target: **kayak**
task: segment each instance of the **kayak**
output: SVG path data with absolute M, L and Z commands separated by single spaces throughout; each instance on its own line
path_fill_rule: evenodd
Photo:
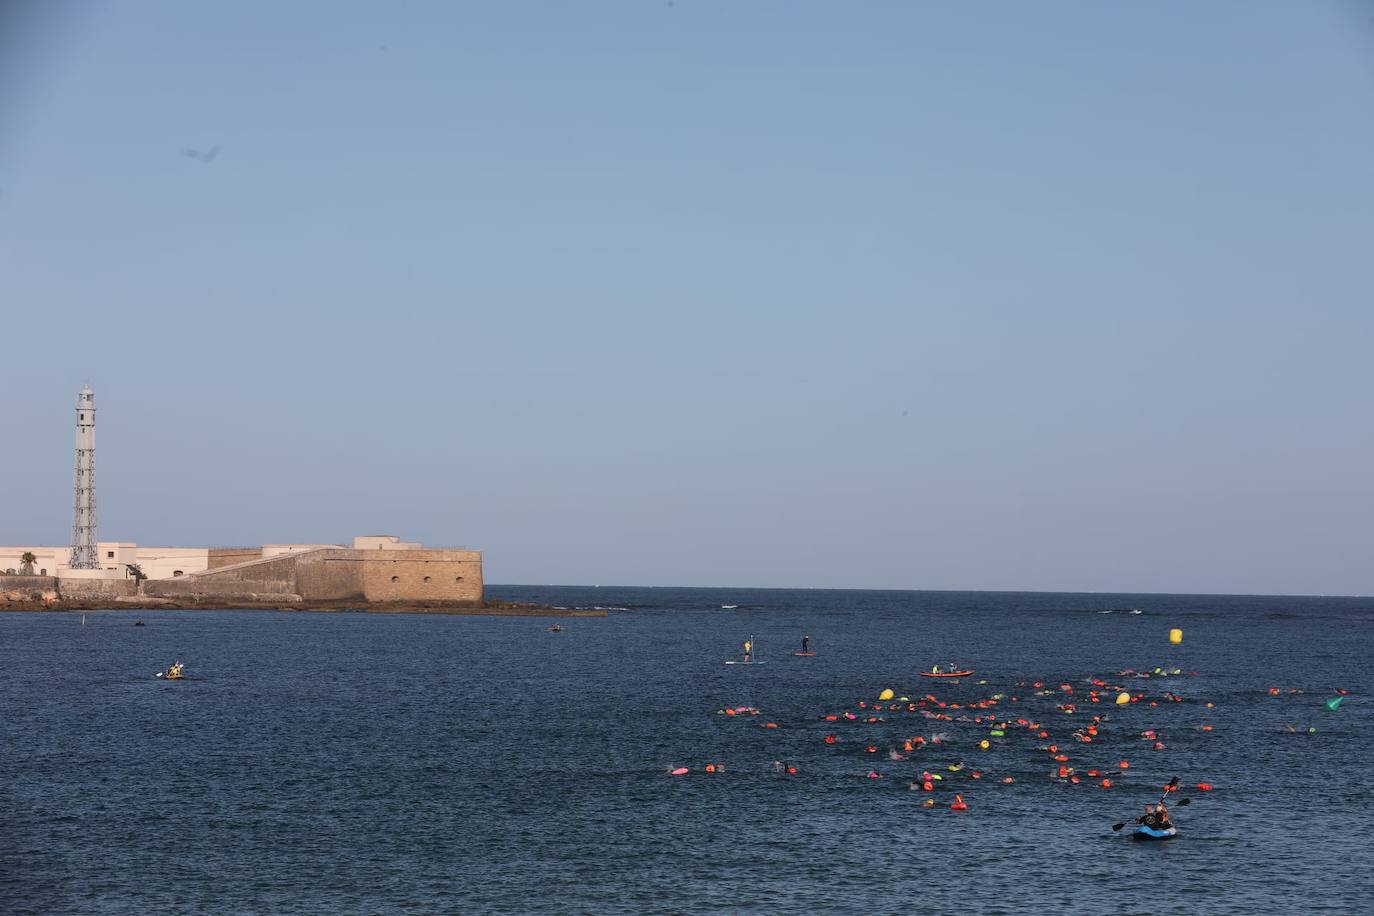
M 1177 827 L 1171 826 L 1162 831 L 1146 825 L 1142 824 L 1137 826 L 1131 835 L 1133 839 L 1144 841 L 1161 841 L 1174 839 L 1177 835 Z
M 922 672 L 920 676 L 935 678 L 946 678 L 970 676 L 975 672 L 972 670 L 965 671 L 940 673 Z

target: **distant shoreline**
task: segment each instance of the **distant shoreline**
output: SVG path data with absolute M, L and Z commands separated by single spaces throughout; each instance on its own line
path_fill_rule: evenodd
M 222 602 L 213 600 L 163 599 L 140 597 L 111 601 L 58 600 L 49 602 L 30 600 L 0 602 L 0 612 L 66 612 L 190 610 L 207 611 L 240 610 L 324 613 L 419 614 L 460 616 L 544 617 L 607 617 L 606 609 L 573 609 L 506 601 L 490 601 L 479 604 L 319 602 L 284 602 L 274 595 L 275 600 Z

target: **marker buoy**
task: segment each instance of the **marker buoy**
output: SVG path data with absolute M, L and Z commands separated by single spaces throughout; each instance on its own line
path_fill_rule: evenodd
M 1176 645 L 1181 643 L 1183 638 L 1183 631 L 1179 628 L 1172 628 L 1169 632 L 1169 642 Z
M 878 697 L 879 700 L 884 701 L 892 700 L 895 695 L 893 690 L 889 688 L 882 690 Z
M 986 739 L 984 739 L 979 742 L 980 749 L 985 750 L 989 749 L 991 743 Z
M 1126 692 L 1120 692 L 1115 699 L 1116 704 L 1120 705 L 1124 705 L 1129 703 L 1131 699 L 1130 694 Z

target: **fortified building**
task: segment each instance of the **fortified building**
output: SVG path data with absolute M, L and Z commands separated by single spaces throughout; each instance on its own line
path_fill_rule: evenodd
M 95 436 L 96 405 L 89 385 L 78 394 L 73 533 L 71 547 L 0 546 L 0 602 L 112 602 L 141 605 L 366 607 L 385 610 L 483 606 L 482 553 L 463 548 L 433 548 L 387 535 L 356 536 L 351 544 L 277 544 L 231 548 L 142 547 L 132 542 L 96 541 Z

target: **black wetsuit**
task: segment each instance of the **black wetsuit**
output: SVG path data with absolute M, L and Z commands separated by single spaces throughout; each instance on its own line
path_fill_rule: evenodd
M 802 641 L 802 646 L 801 650 L 803 654 L 809 653 L 809 649 L 810 641 L 809 637 L 804 637 Z
M 1137 819 L 1137 822 L 1158 831 L 1165 831 L 1173 826 L 1166 815 L 1156 813 L 1152 813 Z

